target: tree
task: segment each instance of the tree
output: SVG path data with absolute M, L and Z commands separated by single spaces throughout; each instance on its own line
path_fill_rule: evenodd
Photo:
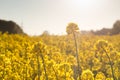
M 0 20 L 0 31 L 3 33 L 8 32 L 10 34 L 23 34 L 24 33 L 20 26 L 14 22 L 12 21 Z
M 69 23 L 66 29 L 67 34 L 70 35 L 68 34 L 73 34 L 73 33 L 78 31 L 79 29 L 78 25 L 74 23 Z
M 120 32 L 120 20 L 117 20 L 114 24 L 112 29 L 111 32 L 112 35 L 117 34 L 119 34 Z
M 110 31 L 111 33 L 111 29 L 105 28 L 102 29 L 95 32 L 92 32 L 96 35 L 107 35 L 111 34 Z
M 42 34 L 41 36 L 49 36 L 50 35 L 49 31 L 45 30 Z

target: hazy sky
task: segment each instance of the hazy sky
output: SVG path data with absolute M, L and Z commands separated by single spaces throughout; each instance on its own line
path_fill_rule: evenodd
M 32 35 L 36 35 L 40 34 L 44 31 L 46 30 L 50 32 L 51 33 L 58 34 L 62 34 L 66 33 L 66 27 L 69 22 L 74 22 L 79 25 L 80 30 L 89 30 L 94 29 L 92 30 L 100 29 L 104 27 L 108 28 L 112 28 L 113 24 L 116 20 L 120 19 L 120 0 L 0 0 L 0 19 L 11 20 L 12 20 L 19 24 L 24 26 L 22 27 L 24 31 L 25 32 Z

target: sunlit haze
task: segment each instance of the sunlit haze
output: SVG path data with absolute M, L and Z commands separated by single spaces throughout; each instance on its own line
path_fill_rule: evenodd
M 101 29 L 104 27 L 108 28 L 112 28 L 113 24 L 116 20 L 120 19 L 120 0 L 0 0 L 0 19 L 8 20 L 12 20 L 19 24 L 27 34 L 34 35 L 38 35 L 42 33 L 42 32 L 46 30 L 50 32 L 52 34 L 65 34 L 66 32 L 66 27 L 69 22 L 73 22 L 79 25 L 80 30 L 96 30 Z

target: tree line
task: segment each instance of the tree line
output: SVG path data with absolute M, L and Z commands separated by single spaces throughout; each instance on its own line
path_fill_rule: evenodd
M 113 35 L 120 34 L 120 20 L 118 20 L 112 25 L 114 26 L 110 29 L 108 28 L 104 28 L 100 30 L 96 31 L 92 31 L 90 32 L 96 35 Z
M 8 32 L 10 34 L 27 34 L 25 33 L 24 33 L 23 29 L 20 27 L 22 26 L 20 26 L 16 23 L 13 21 L 0 20 L 0 31 L 3 33 Z M 81 33 L 86 34 L 91 33 L 97 35 L 115 35 L 120 33 L 120 20 L 118 20 L 112 25 L 114 26 L 110 29 L 111 28 L 104 28 L 100 30 L 94 31 L 93 30 L 89 31 L 81 31 Z M 43 31 L 43 34 L 46 34 L 46 33 L 49 34 L 49 32 L 45 32 L 45 33 Z M 69 33 L 68 32 L 68 34 L 69 34 Z

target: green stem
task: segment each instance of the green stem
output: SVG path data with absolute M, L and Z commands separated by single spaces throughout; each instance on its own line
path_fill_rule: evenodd
M 74 30 L 73 32 L 74 39 L 75 43 L 76 53 L 77 62 L 78 66 L 78 74 L 79 80 L 80 80 L 80 76 L 81 72 L 80 74 L 80 68 L 79 70 L 80 66 L 79 58 L 78 51 L 78 47 L 76 37 Z
M 101 47 L 106 54 L 107 58 L 108 57 L 111 69 L 112 73 L 113 80 L 117 80 L 116 79 L 114 75 L 114 72 L 111 59 L 110 58 L 106 50 L 102 47 Z
M 58 80 L 58 76 L 53 66 L 52 67 L 52 68 L 55 74 L 56 78 L 56 80 Z
M 56 78 L 56 80 L 60 80 L 58 78 L 58 76 L 52 64 L 52 68 L 55 74 Z M 52 58 L 51 55 L 47 55 L 49 56 L 49 62 Z
M 42 61 L 45 73 L 46 80 L 48 80 L 48 77 L 45 64 L 44 58 L 42 54 L 40 55 L 42 60 Z
M 38 69 L 38 80 L 40 80 L 40 66 L 39 57 L 37 53 L 37 57 Z
M 65 80 L 66 80 L 66 67 L 64 63 L 65 75 Z

